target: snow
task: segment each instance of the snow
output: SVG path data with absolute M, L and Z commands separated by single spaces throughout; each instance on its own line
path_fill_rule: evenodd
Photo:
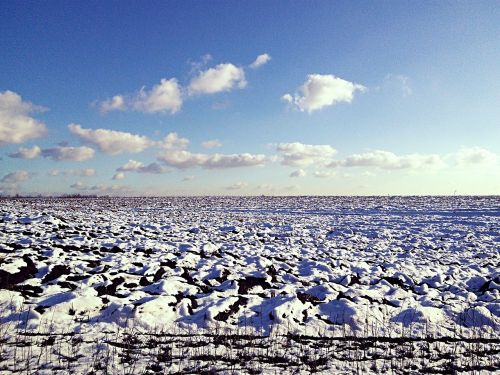
M 217 329 L 248 329 L 267 335 L 280 329 L 297 334 L 321 333 L 332 337 L 347 329 L 356 336 L 375 329 L 381 336 L 403 331 L 418 338 L 427 335 L 461 335 L 469 338 L 478 329 L 497 333 L 500 326 L 500 254 L 500 197 L 383 197 L 377 198 L 323 197 L 275 198 L 267 197 L 231 198 L 201 197 L 197 198 L 126 198 L 1 200 L 0 213 L 0 327 L 29 327 L 40 330 L 48 327 L 57 332 L 85 332 L 90 337 L 103 339 L 104 332 L 117 332 L 125 327 L 144 333 L 159 329 L 188 330 L 195 332 Z

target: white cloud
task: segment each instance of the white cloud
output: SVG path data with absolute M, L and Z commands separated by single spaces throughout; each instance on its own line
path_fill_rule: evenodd
M 210 94 L 232 90 L 236 86 L 239 88 L 244 88 L 247 83 L 245 79 L 245 75 L 244 70 L 230 63 L 226 63 L 224 64 L 220 64 L 214 67 L 201 72 L 195 77 L 191 81 L 188 88 L 188 95 L 205 94 Z
M 240 190 L 248 186 L 248 184 L 244 182 L 238 182 L 236 183 L 226 187 L 227 190 Z
M 117 169 L 117 172 L 133 172 L 142 173 L 161 174 L 169 172 L 169 170 L 155 162 L 145 165 L 141 162 L 133 160 L 129 160 L 127 163 Z
M 191 175 L 187 175 L 189 176 L 184 176 L 182 180 L 183 181 L 185 182 L 194 180 L 195 178 L 195 176 Z
M 335 149 L 328 145 L 315 145 L 303 144 L 299 142 L 295 142 L 291 143 L 281 143 L 276 146 L 277 151 L 282 155 L 282 159 L 281 163 L 284 165 L 300 167 L 306 166 L 315 163 L 323 164 L 327 162 L 335 155 L 336 151 Z
M 219 140 L 215 139 L 213 140 L 208 140 L 204 142 L 202 142 L 202 146 L 205 148 L 209 149 L 221 147 L 222 145 L 222 144 Z
M 125 179 L 125 174 L 122 172 L 118 172 L 114 174 L 112 178 L 114 180 L 120 180 Z
M 48 175 L 52 177 L 59 176 L 61 172 L 60 170 L 54 169 L 53 170 L 49 170 L 47 173 Z
M 139 168 L 143 166 L 143 163 L 138 161 L 133 160 L 129 160 L 127 163 L 117 169 L 119 171 L 125 172 L 126 171 L 135 171 Z
M 163 78 L 160 83 L 156 85 L 148 92 L 143 86 L 136 95 L 132 97 L 127 97 L 123 95 L 116 95 L 111 98 L 99 103 L 99 108 L 102 113 L 106 113 L 112 111 L 116 111 L 133 110 L 148 113 L 156 113 L 169 112 L 173 114 L 177 112 L 181 109 L 183 102 L 181 89 L 176 78 L 167 79 Z
M 347 81 L 333 75 L 310 74 L 303 85 L 297 90 L 300 92 L 294 95 L 286 94 L 282 96 L 282 100 L 296 107 L 301 111 L 306 111 L 310 113 L 328 106 L 334 105 L 340 102 L 346 102 L 350 103 L 353 99 L 356 91 L 363 92 L 367 90 L 365 86 Z
M 260 154 L 254 154 L 244 153 L 242 154 L 231 154 L 227 155 L 221 154 L 216 154 L 208 156 L 206 160 L 202 165 L 205 168 L 213 169 L 224 168 L 232 168 L 241 167 L 258 166 L 263 165 L 267 160 L 267 156 Z
M 259 154 L 256 155 L 247 153 L 239 154 L 231 154 L 227 155 L 223 154 L 215 154 L 211 155 L 198 153 L 194 153 L 184 150 L 165 150 L 158 155 L 158 159 L 168 165 L 181 169 L 189 168 L 197 166 L 208 169 L 218 169 L 242 167 L 257 166 L 263 165 L 267 160 L 267 156 Z
M 94 149 L 85 146 L 77 147 L 61 146 L 56 147 L 48 149 L 43 149 L 41 153 L 42 156 L 58 161 L 66 160 L 69 161 L 84 161 L 92 158 L 95 153 Z
M 290 173 L 289 177 L 304 177 L 306 176 L 306 172 L 302 169 L 297 169 L 299 170 L 296 170 L 291 173 Z
M 256 58 L 256 60 L 249 66 L 253 69 L 256 69 L 261 66 L 265 64 L 271 60 L 271 56 L 269 54 L 265 53 L 260 55 Z
M 166 150 L 182 150 L 186 148 L 189 144 L 189 140 L 188 139 L 179 137 L 177 133 L 169 133 L 160 144 L 161 148 L 165 149 Z
M 119 131 L 104 129 L 98 129 L 94 130 L 90 129 L 86 129 L 77 124 L 69 124 L 68 127 L 71 133 L 77 136 L 85 142 L 95 145 L 103 152 L 109 155 L 115 155 L 126 152 L 133 153 L 138 153 L 143 151 L 154 143 L 150 139 L 145 136 Z
M 347 167 L 376 167 L 389 170 L 398 169 L 415 169 L 425 167 L 437 167 L 443 165 L 443 160 L 438 154 L 431 154 L 427 155 L 423 154 L 410 154 L 399 156 L 391 152 L 380 150 L 375 150 L 371 152 L 356 154 L 349 156 L 344 160 L 340 162 L 340 165 Z
M 88 185 L 81 183 L 83 182 L 78 181 L 69 186 L 71 187 L 69 188 L 80 190 L 88 190 L 90 187 Z
M 46 125 L 30 116 L 31 113 L 43 111 L 44 108 L 22 100 L 21 96 L 14 92 L 10 91 L 0 92 L 0 146 L 7 144 L 20 144 L 27 140 L 44 136 L 47 132 Z
M 9 157 L 13 158 L 30 159 L 34 159 L 41 155 L 41 149 L 39 146 L 35 145 L 31 148 L 25 148 L 21 147 L 17 152 L 9 154 Z
M 315 171 L 313 175 L 318 178 L 329 178 L 334 176 L 335 174 L 333 172 L 329 171 Z
M 126 108 L 125 98 L 121 95 L 115 95 L 115 96 L 100 103 L 100 110 L 102 113 L 106 113 L 112 111 L 124 111 Z
M 188 139 L 179 137 L 176 133 L 169 133 L 161 143 L 159 147 L 163 148 L 157 156 L 158 160 L 170 166 L 181 169 L 196 167 L 200 167 L 208 169 L 229 168 L 252 166 L 262 165 L 268 160 L 265 155 L 258 154 L 256 155 L 247 153 L 237 154 L 213 154 L 193 153 L 186 150 L 189 143 Z
M 176 79 L 172 78 L 173 79 L 161 79 L 160 84 L 156 85 L 148 92 L 142 88 L 132 104 L 133 108 L 139 111 L 150 113 L 161 112 L 169 112 L 173 114 L 179 111 L 182 105 L 182 97 L 180 87 Z
M 456 160 L 459 165 L 474 165 L 486 163 L 495 163 L 499 157 L 496 154 L 490 151 L 483 148 L 477 147 L 472 147 L 470 148 L 461 148 L 456 155 Z
M 9 173 L 3 176 L 0 182 L 8 184 L 17 184 L 17 183 L 29 180 L 34 175 L 31 173 L 23 170 L 19 170 L 19 171 Z

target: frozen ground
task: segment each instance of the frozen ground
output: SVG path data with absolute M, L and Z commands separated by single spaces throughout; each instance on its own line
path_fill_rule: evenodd
M 391 370 L 403 373 L 492 371 L 500 367 L 500 261 L 500 197 L 416 197 L 348 198 L 306 197 L 282 198 L 257 197 L 216 198 L 196 198 L 2 199 L 0 209 L 0 373 L 15 371 L 78 373 L 100 372 L 141 373 L 198 373 L 214 369 L 223 373 L 312 373 L 374 373 Z

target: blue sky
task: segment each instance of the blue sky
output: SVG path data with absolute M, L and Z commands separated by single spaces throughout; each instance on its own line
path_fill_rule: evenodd
M 496 194 L 500 193 L 500 10 L 496 1 L 445 2 L 259 1 L 237 2 L 222 1 L 118 2 L 107 1 L 49 2 L 1 2 L 0 7 L 0 188 L 1 193 L 68 193 L 121 195 L 276 194 L 362 195 L 371 194 Z

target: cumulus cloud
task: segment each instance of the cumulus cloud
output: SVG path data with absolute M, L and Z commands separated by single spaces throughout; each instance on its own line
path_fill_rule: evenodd
M 179 111 L 182 105 L 182 98 L 180 86 L 175 78 L 170 79 L 161 79 L 160 84 L 154 86 L 149 92 L 142 88 L 132 104 L 133 108 L 139 111 L 150 113 L 161 112 L 169 112 L 173 114 Z
M 114 180 L 120 180 L 125 179 L 126 176 L 125 175 L 123 172 L 118 172 L 114 174 L 112 178 Z
M 17 183 L 29 180 L 33 175 L 33 174 L 24 170 L 20 170 L 18 171 L 12 172 L 5 175 L 4 175 L 0 181 L 1 183 L 12 184 L 17 184 Z
M 34 159 L 41 155 L 41 148 L 36 145 L 31 148 L 25 148 L 21 147 L 17 152 L 11 153 L 10 152 L 9 157 L 13 158 L 28 159 Z
M 167 173 L 168 169 L 155 162 L 145 165 L 141 161 L 129 160 L 127 163 L 117 169 L 117 172 L 132 172 L 143 173 L 160 174 Z
M 189 176 L 184 176 L 182 180 L 183 181 L 185 182 L 194 180 L 195 178 L 195 176 L 191 175 L 187 175 Z
M 179 137 L 176 133 L 169 133 L 160 144 L 161 150 L 157 156 L 158 159 L 165 164 L 176 168 L 183 169 L 195 167 L 200 167 L 208 169 L 215 169 L 243 167 L 263 165 L 267 160 L 267 156 L 260 154 L 251 154 L 247 153 L 237 154 L 214 154 L 192 153 L 186 149 L 189 143 L 188 139 Z
M 29 115 L 35 112 L 39 112 L 44 110 L 44 108 L 23 100 L 21 96 L 14 92 L 10 91 L 0 92 L 0 146 L 7 144 L 20 144 L 30 139 L 42 137 L 46 134 L 47 130 L 46 125 Z
M 413 169 L 425 167 L 435 167 L 443 164 L 442 158 L 436 154 L 431 154 L 427 155 L 423 154 L 409 154 L 400 156 L 388 151 L 379 150 L 375 150 L 370 152 L 351 155 L 341 162 L 340 165 L 347 167 L 375 167 L 388 170 L 399 169 Z
M 99 108 L 102 113 L 106 113 L 112 111 L 116 111 L 133 110 L 148 113 L 158 113 L 169 112 L 173 114 L 177 112 L 181 109 L 183 102 L 181 88 L 176 78 L 167 79 L 163 78 L 160 83 L 156 85 L 149 91 L 143 86 L 136 95 L 129 97 L 122 95 L 116 95 L 106 100 L 99 103 Z
M 281 164 L 290 166 L 301 167 L 315 163 L 323 164 L 327 162 L 336 154 L 336 150 L 329 145 L 315 145 L 303 144 L 299 142 L 294 142 L 292 143 L 281 143 L 276 145 L 276 149 L 282 156 Z
M 483 148 L 477 147 L 473 147 L 469 148 L 461 148 L 456 155 L 456 160 L 459 165 L 474 165 L 486 163 L 492 163 L 496 162 L 498 158 L 496 154 L 490 151 Z
M 115 155 L 126 152 L 133 153 L 138 153 L 143 151 L 154 143 L 150 139 L 145 136 L 125 132 L 106 129 L 98 129 L 94 130 L 90 129 L 86 129 L 77 124 L 69 124 L 68 127 L 71 133 L 77 136 L 85 142 L 95 145 L 103 152 L 109 155 Z
M 165 150 L 182 150 L 186 148 L 189 144 L 189 140 L 185 138 L 179 137 L 178 133 L 169 133 L 163 140 L 160 144 L 160 147 L 164 149 Z
M 56 147 L 42 150 L 41 155 L 47 158 L 57 161 L 84 161 L 92 158 L 95 154 L 95 150 L 89 147 L 83 146 L 79 147 L 61 146 Z
M 252 69 L 256 69 L 265 64 L 271 60 L 271 56 L 269 54 L 265 53 L 260 55 L 259 55 L 251 65 L 250 63 L 250 66 Z
M 88 190 L 90 187 L 88 185 L 81 183 L 83 182 L 78 181 L 69 186 L 71 187 L 69 188 L 80 190 Z
M 208 140 L 204 142 L 202 142 L 202 146 L 207 149 L 217 148 L 222 146 L 222 144 L 219 140 L 215 139 L 213 140 Z
M 236 183 L 226 187 L 227 190 L 240 190 L 248 186 L 248 184 L 244 182 L 238 182 Z
M 200 167 L 208 169 L 218 169 L 244 167 L 257 166 L 264 165 L 267 160 L 267 156 L 260 154 L 255 154 L 257 155 L 247 153 L 237 154 L 215 154 L 211 155 L 198 153 L 192 153 L 186 150 L 165 150 L 158 155 L 158 159 L 164 163 L 170 166 L 181 169 L 196 167 Z
M 212 94 L 220 92 L 229 91 L 235 87 L 242 88 L 246 86 L 247 82 L 246 82 L 244 70 L 230 63 L 224 63 L 200 72 L 197 76 L 192 79 L 188 87 L 188 95 L 207 94 Z
M 228 154 L 230 155 L 219 154 L 209 155 L 205 161 L 202 166 L 209 169 L 226 168 L 246 167 L 263 165 L 267 159 L 265 155 L 259 154 L 255 154 L 243 153 L 241 154 Z
M 126 105 L 124 97 L 121 95 L 116 95 L 111 98 L 101 102 L 99 106 L 102 113 L 106 113 L 112 111 L 123 111 L 126 109 Z
M 310 113 L 328 106 L 332 106 L 340 102 L 345 102 L 350 103 L 353 99 L 356 91 L 363 92 L 367 90 L 365 86 L 347 81 L 333 75 L 310 74 L 303 85 L 299 87 L 298 92 L 293 95 L 288 93 L 282 96 L 282 100 L 297 108 L 301 111 L 306 111 Z
M 296 177 L 304 177 L 306 176 L 306 172 L 302 169 L 299 169 L 294 171 L 288 176 L 293 178 Z

